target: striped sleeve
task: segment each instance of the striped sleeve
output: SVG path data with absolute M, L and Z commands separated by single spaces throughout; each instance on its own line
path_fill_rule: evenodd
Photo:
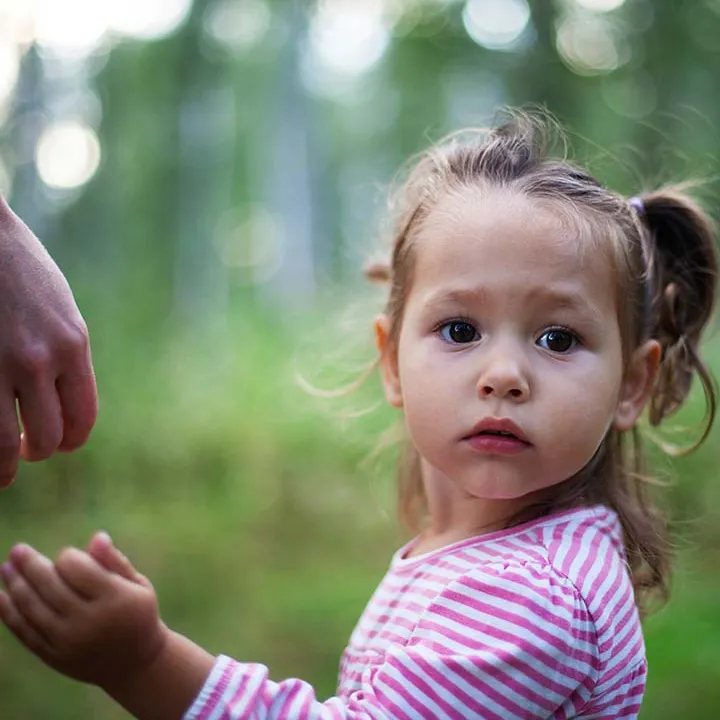
M 423 613 L 407 646 L 392 646 L 381 663 L 366 670 L 361 688 L 345 701 L 335 697 L 321 703 L 310 685 L 297 679 L 272 682 L 264 665 L 240 664 L 222 656 L 184 720 L 280 720 L 415 720 L 420 717 L 486 720 L 525 720 L 554 717 L 573 717 L 590 698 L 598 675 L 598 657 L 594 625 L 581 597 L 569 581 L 544 565 L 489 566 L 474 570 L 449 584 Z

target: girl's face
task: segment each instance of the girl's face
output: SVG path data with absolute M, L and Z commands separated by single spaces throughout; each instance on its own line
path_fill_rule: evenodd
M 465 496 L 513 501 L 568 479 L 589 462 L 612 425 L 622 430 L 632 427 L 649 394 L 659 356 L 658 344 L 651 341 L 635 352 L 628 368 L 623 368 L 615 280 L 609 258 L 601 251 L 582 246 L 551 206 L 505 190 L 486 192 L 471 189 L 447 197 L 432 211 L 415 239 L 414 273 L 396 349 L 389 346 L 387 317 L 379 318 L 376 326 L 386 395 L 391 404 L 403 408 L 407 430 L 430 473 L 446 479 Z

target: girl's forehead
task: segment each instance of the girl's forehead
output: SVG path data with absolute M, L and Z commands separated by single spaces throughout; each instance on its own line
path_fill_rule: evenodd
M 436 296 L 446 286 L 482 289 L 500 295 L 530 298 L 537 289 L 552 286 L 592 295 L 597 303 L 607 307 L 614 302 L 616 287 L 609 253 L 601 250 L 598 243 L 591 240 L 584 223 L 576 222 L 552 202 L 539 201 L 516 192 L 501 189 L 484 192 L 470 190 L 448 196 L 439 202 L 426 218 L 415 239 L 414 248 L 414 286 Z
M 474 261 L 487 265 L 495 262 L 535 268 L 555 269 L 559 266 L 567 270 L 589 266 L 596 267 L 610 256 L 602 251 L 600 243 L 592 241 L 589 223 L 584 222 L 569 203 L 566 208 L 556 201 L 532 198 L 513 190 L 469 188 L 443 197 L 426 217 L 416 236 L 416 263 L 435 265 L 439 262 L 457 260 L 470 264 Z

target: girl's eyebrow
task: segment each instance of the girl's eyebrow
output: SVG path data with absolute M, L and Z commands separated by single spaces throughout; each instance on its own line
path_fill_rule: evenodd
M 577 290 L 554 288 L 550 286 L 540 286 L 527 289 L 523 298 L 528 305 L 546 310 L 567 309 L 577 313 L 598 324 L 602 322 L 603 315 L 597 307 L 584 295 Z M 431 311 L 455 304 L 466 305 L 476 303 L 481 304 L 490 300 L 491 294 L 485 287 L 463 288 L 439 290 L 430 294 L 426 299 L 424 304 L 426 309 Z
M 437 309 L 441 309 L 448 305 L 458 304 L 463 305 L 474 303 L 482 303 L 487 301 L 488 297 L 488 293 L 486 289 L 478 287 L 476 288 L 462 288 L 440 289 L 429 294 L 425 299 L 423 304 L 426 309 L 431 311 Z

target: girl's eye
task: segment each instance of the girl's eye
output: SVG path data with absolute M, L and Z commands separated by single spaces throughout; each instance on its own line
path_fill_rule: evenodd
M 453 321 L 443 325 L 439 330 L 441 336 L 448 344 L 467 344 L 475 341 L 479 336 L 474 326 L 468 322 L 462 321 Z
M 578 338 L 570 331 L 556 328 L 547 331 L 541 335 L 537 342 L 542 347 L 550 351 L 557 353 L 564 353 L 574 348 L 578 342 Z

